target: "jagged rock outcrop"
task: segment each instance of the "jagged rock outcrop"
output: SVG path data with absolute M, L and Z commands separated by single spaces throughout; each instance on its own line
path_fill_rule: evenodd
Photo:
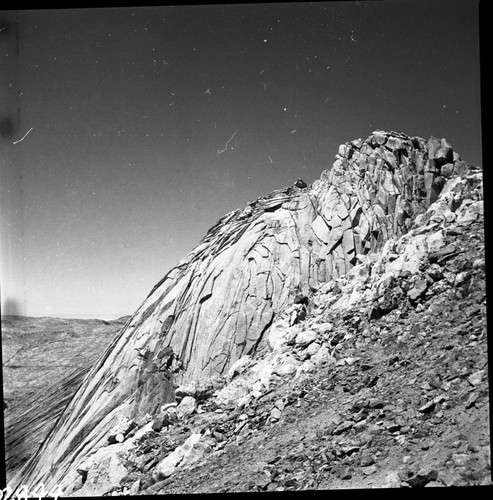
M 146 441 L 131 452 L 127 475 L 114 490 L 108 484 L 104 491 L 114 494 L 162 494 L 261 491 L 352 488 L 491 485 L 491 459 L 488 419 L 488 398 L 486 338 L 486 310 L 482 171 L 474 169 L 446 183 L 436 203 L 416 219 L 410 231 L 399 238 L 389 239 L 380 253 L 357 257 L 359 262 L 346 276 L 328 282 L 313 296 L 305 320 L 290 327 L 289 319 L 296 303 L 277 316 L 267 334 L 270 350 L 239 359 L 228 372 L 228 382 L 217 394 L 199 406 L 196 414 L 157 436 L 149 433 Z M 179 463 L 171 476 L 161 473 L 160 465 L 168 463 L 166 453 L 159 454 L 154 466 L 148 444 L 166 442 L 183 433 L 182 425 L 203 436 L 193 446 L 205 441 L 213 450 L 204 453 L 200 464 Z M 187 433 L 176 445 L 186 441 Z
M 309 299 L 301 294 L 276 318 L 266 334 L 268 348 L 238 359 L 228 371 L 223 386 L 200 380 L 180 386 L 175 392 L 177 403 L 162 406 L 162 413 L 134 436 L 118 447 L 106 447 L 90 457 L 79 469 L 87 476 L 73 478 L 73 488 L 65 490 L 66 495 L 87 496 L 94 493 L 115 495 L 196 493 L 380 487 L 410 487 L 490 484 L 487 371 L 482 172 L 473 170 L 446 183 L 437 201 L 423 214 L 417 217 L 410 231 L 399 238 L 388 240 L 381 252 L 358 257 L 359 263 L 345 276 L 328 282 Z M 303 306 L 306 315 L 293 325 L 290 317 Z M 112 464 L 112 473 L 107 475 L 108 464 Z
M 85 458 L 107 444 L 108 431 L 122 418 L 133 419 L 145 414 L 156 415 L 161 405 L 175 400 L 175 384 L 191 382 L 201 377 L 224 376 L 237 360 L 260 349 L 275 318 L 287 308 L 299 292 L 309 297 L 327 282 L 345 276 L 358 262 L 358 257 L 377 252 L 391 239 L 406 234 L 414 222 L 437 198 L 447 180 L 465 172 L 468 167 L 445 140 L 412 138 L 400 133 L 376 131 L 368 139 L 349 142 L 340 146 L 334 166 L 310 186 L 281 189 L 248 204 L 246 208 L 229 213 L 210 229 L 199 245 L 159 282 L 90 371 L 38 452 L 12 482 L 12 486 L 44 484 L 48 488 L 74 480 L 69 472 L 75 471 Z

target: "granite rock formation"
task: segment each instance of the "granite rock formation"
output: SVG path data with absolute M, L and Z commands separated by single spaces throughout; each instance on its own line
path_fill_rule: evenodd
M 121 328 L 128 318 L 120 318 L 114 321 L 10 316 L 1 316 L 2 334 L 3 380 L 4 399 L 8 402 L 8 409 L 4 413 L 4 422 L 6 438 L 6 465 L 9 476 L 23 464 L 44 439 L 72 397 L 90 368 Z
M 208 400 L 197 405 L 196 413 L 159 434 L 148 433 L 126 458 L 126 475 L 120 478 L 118 487 L 98 485 L 111 494 L 162 494 L 356 488 L 492 485 L 487 362 L 486 310 L 482 173 L 472 170 L 445 185 L 437 201 L 418 217 L 408 233 L 388 241 L 380 253 L 362 256 L 346 276 L 327 282 L 311 299 L 305 319 L 291 326 L 290 317 L 299 304 L 294 303 L 277 316 L 267 334 L 268 349 L 253 356 L 243 356 L 228 372 L 226 384 Z M 189 455 L 172 469 L 164 468 L 169 452 L 158 452 L 160 444 Z M 89 485 L 74 492 L 87 495 Z
M 368 296 L 363 285 L 358 289 L 341 288 L 344 279 L 356 268 L 362 273 L 369 273 L 367 262 L 385 251 L 403 257 L 394 259 L 402 272 L 414 273 L 420 259 L 414 255 L 426 255 L 430 241 L 412 240 L 418 249 L 401 255 L 398 248 L 390 248 L 406 235 L 417 221 L 423 223 L 430 214 L 429 208 L 437 202 L 445 217 L 453 218 L 462 201 L 451 187 L 471 169 L 444 139 L 409 137 L 401 133 L 376 131 L 366 140 L 357 140 L 341 145 L 332 167 L 310 186 L 281 189 L 248 204 L 246 208 L 229 213 L 210 229 L 200 244 L 160 281 L 87 374 L 73 397 L 36 454 L 12 481 L 12 486 L 44 483 L 47 489 L 59 484 L 72 490 L 74 478 L 88 456 L 106 453 L 109 432 L 121 419 L 138 420 L 147 415 L 157 415 L 164 404 L 175 402 L 175 388 L 200 380 L 232 379 L 231 369 L 248 360 L 276 345 L 275 324 L 280 345 L 284 343 L 277 321 L 289 309 L 295 297 L 301 294 L 311 299 L 324 291 L 335 292 L 327 307 L 338 308 L 341 296 L 353 302 L 378 297 L 370 314 L 378 318 L 394 308 L 392 292 L 397 293 L 391 273 Z M 408 289 L 401 292 L 417 302 L 428 286 L 417 278 Z M 317 344 L 314 336 L 299 331 L 290 342 L 307 349 Z M 287 352 L 277 374 L 297 373 L 298 364 Z M 240 398 L 235 387 L 222 388 L 218 397 L 224 401 Z M 435 240 L 436 262 L 447 258 L 447 251 Z M 439 197 L 444 188 L 450 197 Z

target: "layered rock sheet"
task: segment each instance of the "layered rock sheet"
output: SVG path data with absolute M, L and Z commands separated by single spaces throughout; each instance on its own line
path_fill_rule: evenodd
M 128 318 L 122 318 L 109 322 L 101 320 L 69 320 L 58 318 L 38 318 L 7 316 L 2 316 L 2 337 L 4 400 L 8 403 L 8 409 L 4 412 L 5 442 L 6 453 L 5 458 L 9 478 L 20 468 L 39 446 L 58 419 L 77 390 L 88 371 L 123 325 Z M 42 369 L 36 370 L 33 378 L 33 368 L 41 365 Z
M 174 400 L 174 384 L 225 373 L 234 362 L 246 354 L 254 353 L 277 315 L 287 307 L 297 293 L 309 294 L 328 281 L 344 276 L 358 261 L 357 256 L 379 251 L 389 238 L 399 236 L 407 232 L 419 214 L 424 213 L 437 198 L 447 179 L 464 173 L 468 167 L 445 140 L 412 138 L 400 133 L 376 131 L 368 139 L 349 142 L 340 146 L 334 165 L 308 188 L 288 187 L 249 203 L 245 209 L 229 213 L 210 229 L 200 244 L 159 282 L 90 371 L 38 452 L 12 481 L 12 486 L 44 484 L 48 488 L 62 483 L 68 471 L 76 469 L 83 459 L 107 443 L 107 433 L 119 418 L 156 413 L 161 405 Z
M 70 401 L 88 370 L 84 367 L 75 370 L 67 376 L 56 382 L 45 392 L 37 394 L 31 400 L 32 405 L 30 409 L 13 420 L 6 420 L 5 432 L 6 436 L 5 445 L 6 450 L 5 457 L 5 464 L 8 471 L 19 469 L 19 465 L 29 457 L 34 449 L 42 442 Z

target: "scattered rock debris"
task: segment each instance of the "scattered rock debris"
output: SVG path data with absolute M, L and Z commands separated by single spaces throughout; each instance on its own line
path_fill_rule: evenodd
M 331 244 L 350 250 L 352 265 L 346 273 L 336 273 L 309 296 L 298 296 L 273 319 L 258 350 L 239 357 L 223 376 L 199 378 L 176 388 L 171 419 L 167 410 L 143 420 L 132 435 L 113 445 L 112 457 L 118 457 L 113 478 L 101 480 L 98 491 L 103 495 L 136 495 L 307 490 L 316 489 L 491 485 L 485 279 L 482 171 L 464 164 L 445 140 L 410 138 L 401 134 L 376 131 L 369 139 L 353 141 L 340 146 L 331 180 L 348 173 L 367 179 L 387 171 L 386 187 L 371 194 L 393 213 L 394 231 L 370 235 L 369 227 L 351 207 L 334 208 L 334 220 L 354 222 L 326 234 L 314 223 L 314 231 Z M 63 492 L 79 496 L 95 490 L 98 475 L 94 473 Z M 412 172 L 417 172 L 411 191 L 397 189 Z M 362 233 L 369 238 L 346 244 L 342 240 Z M 387 216 L 375 201 L 375 218 Z M 92 461 L 93 470 L 104 467 L 103 459 Z M 322 180 L 310 189 L 320 189 Z

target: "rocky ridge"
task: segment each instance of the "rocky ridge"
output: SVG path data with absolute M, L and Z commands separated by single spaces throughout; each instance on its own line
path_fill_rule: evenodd
M 347 276 L 329 283 L 312 297 L 305 319 L 292 324 L 297 305 L 287 308 L 269 330 L 267 348 L 256 356 L 244 356 L 230 368 L 222 384 L 200 383 L 183 385 L 176 390 L 178 406 L 164 407 L 161 415 L 142 422 L 139 431 L 130 431 L 126 444 L 88 460 L 82 466 L 71 494 L 87 496 L 100 492 L 122 495 L 347 488 L 491 485 L 491 457 L 488 424 L 488 396 L 485 317 L 484 246 L 481 173 L 474 173 L 454 183 L 406 235 L 386 245 L 381 255 L 364 258 Z M 102 468 L 102 457 L 114 459 L 112 467 Z M 451 212 L 450 207 L 459 200 L 462 209 Z
M 390 329 L 394 344 L 419 348 L 426 343 L 415 327 L 417 320 L 426 323 L 425 336 L 433 331 L 433 315 L 423 306 L 438 296 L 437 310 L 457 305 L 457 297 L 472 304 L 476 363 L 484 346 L 484 248 L 478 247 L 475 260 L 462 262 L 466 248 L 453 242 L 461 234 L 482 241 L 482 173 L 462 162 L 445 140 L 415 138 L 377 131 L 365 141 L 353 141 L 341 146 L 333 168 L 310 187 L 283 189 L 221 219 L 195 250 L 159 283 L 92 370 L 37 455 L 22 472 L 23 480 L 62 481 L 67 494 L 86 495 L 123 491 L 161 491 L 176 469 L 194 465 L 207 457 L 207 465 L 238 445 L 261 428 L 284 436 L 286 410 L 303 408 L 312 390 L 324 392 L 333 407 L 344 404 L 328 381 L 341 374 L 361 381 L 345 391 L 359 419 L 348 423 L 338 412 L 324 411 L 323 429 L 327 428 L 327 415 L 334 414 L 333 428 L 347 446 L 327 441 L 325 471 L 332 471 L 331 462 L 349 464 L 343 476 L 352 477 L 350 457 L 357 458 L 366 444 L 351 439 L 373 420 L 400 413 L 387 399 L 375 403 L 371 393 L 388 391 L 396 385 L 375 360 Z M 407 420 L 439 412 L 449 398 L 442 394 L 423 402 Z M 286 486 L 270 479 L 265 488 L 325 487 L 319 476 L 310 475 L 310 484 L 297 479 Z M 400 423 L 385 422 L 403 442 L 417 430 L 402 418 Z M 410 373 L 409 365 L 418 361 L 396 353 L 392 362 L 385 360 L 392 370 Z M 123 418 L 134 427 L 119 426 L 119 440 L 107 446 L 112 427 Z M 487 399 L 487 388 L 468 401 L 469 408 L 482 407 Z M 41 459 L 50 455 L 61 472 L 49 474 Z M 469 375 L 484 389 L 485 364 Z M 165 492 L 181 491 L 173 478 Z M 444 339 L 433 334 L 424 349 Z M 216 311 L 206 310 L 202 318 L 202 305 L 213 304 Z M 291 306 L 296 292 L 306 298 Z M 140 341 L 140 356 L 129 362 Z M 453 350 L 459 335 L 448 337 Z M 421 482 L 437 481 L 434 472 Z M 231 300 L 224 300 L 224 289 L 229 288 Z M 440 346 L 432 347 L 433 355 L 441 355 Z M 216 329 L 214 337 L 208 334 L 212 324 Z M 455 262 L 457 273 L 446 267 Z M 131 489 L 125 486 L 134 473 Z M 199 326 L 186 329 L 187 321 Z M 471 290 L 480 290 L 473 301 Z M 362 401 L 353 400 L 353 389 Z M 188 339 L 189 332 L 202 337 Z M 399 407 L 408 406 L 403 396 Z M 179 405 L 164 408 L 178 399 Z M 412 394 L 419 401 L 419 390 Z

